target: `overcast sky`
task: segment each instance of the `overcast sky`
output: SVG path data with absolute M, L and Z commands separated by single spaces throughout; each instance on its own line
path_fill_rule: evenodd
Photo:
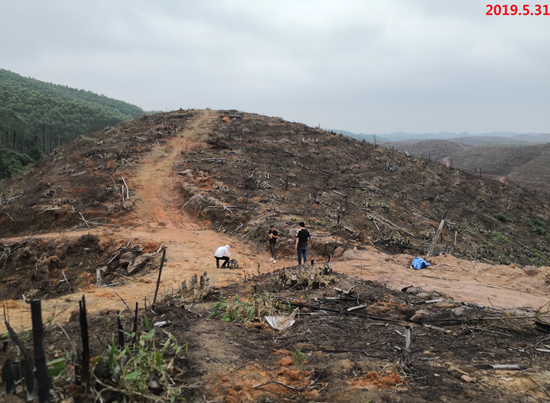
M 550 132 L 550 16 L 485 16 L 489 1 L 471 0 L 308 0 L 147 1 L 1 0 L 0 5 L 0 67 L 41 80 L 92 91 L 135 104 L 146 110 L 189 108 L 235 109 L 282 117 L 287 120 L 364 133 L 466 131 L 473 133 L 497 131 Z M 529 3 L 533 12 L 536 3 Z

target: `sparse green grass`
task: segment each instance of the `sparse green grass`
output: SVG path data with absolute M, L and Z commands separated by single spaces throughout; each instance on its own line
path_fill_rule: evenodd
M 509 240 L 505 235 L 500 232 L 493 232 L 492 235 L 492 237 L 496 238 L 498 241 L 509 242 Z
M 294 352 L 294 356 L 293 361 L 294 365 L 300 368 L 301 369 L 303 369 L 305 364 L 305 354 L 299 349 L 298 349 Z
M 218 318 L 225 322 L 231 321 L 240 322 L 253 321 L 255 318 L 273 314 L 273 310 L 272 295 L 266 291 L 264 294 L 258 295 L 252 295 L 248 300 L 242 299 L 237 295 L 227 298 L 220 298 L 220 300 L 211 306 L 210 313 L 210 318 Z
M 549 261 L 548 260 L 547 256 L 538 250 L 534 248 L 532 248 L 531 251 L 534 257 L 539 259 L 545 262 Z
M 536 228 L 535 226 L 533 230 L 536 234 L 540 235 L 544 235 L 546 234 L 546 230 L 542 227 L 538 226 Z
M 509 222 L 510 220 L 507 216 L 501 213 L 498 213 L 496 216 L 497 219 L 502 222 Z
M 133 347 L 127 347 L 121 350 L 115 346 L 114 337 L 109 350 L 109 357 L 108 366 L 111 373 L 120 372 L 120 377 L 117 382 L 119 387 L 128 397 L 128 401 L 140 401 L 144 400 L 173 402 L 186 400 L 181 397 L 182 389 L 175 387 L 171 377 L 174 367 L 174 362 L 183 351 L 187 354 L 189 344 L 179 345 L 173 334 L 167 333 L 168 339 L 158 348 L 155 343 L 155 328 L 147 332 L 142 334 L 137 344 Z M 157 381 L 161 388 L 161 395 L 157 398 L 149 389 L 150 374 L 154 374 L 158 377 Z M 120 365 L 124 356 L 127 360 L 125 365 Z

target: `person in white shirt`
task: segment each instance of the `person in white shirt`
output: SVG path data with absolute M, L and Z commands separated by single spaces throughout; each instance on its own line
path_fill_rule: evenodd
M 221 267 L 226 268 L 229 260 L 228 256 L 232 256 L 231 255 L 230 251 L 229 253 L 230 245 L 226 245 L 218 248 L 215 253 L 216 263 L 216 267 L 220 269 L 219 262 L 221 260 L 225 261 L 224 262 Z

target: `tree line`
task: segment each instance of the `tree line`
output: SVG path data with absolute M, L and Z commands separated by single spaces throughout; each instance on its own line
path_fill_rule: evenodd
M 6 70 L 0 69 L 0 179 L 8 178 L 27 164 L 34 162 L 60 145 L 65 144 L 82 135 L 143 115 L 144 111 L 136 106 L 87 91 L 44 82 L 30 78 L 26 78 Z

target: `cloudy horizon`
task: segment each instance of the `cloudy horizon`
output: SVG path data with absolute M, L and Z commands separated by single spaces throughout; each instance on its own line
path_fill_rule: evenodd
M 550 16 L 486 16 L 486 4 L 478 1 L 444 2 L 433 0 L 266 1 L 256 2 L 247 0 L 195 2 L 100 1 L 85 3 L 57 0 L 43 2 L 35 1 L 3 3 L 0 21 L 2 68 L 40 80 L 91 91 L 134 104 L 146 110 L 170 110 L 185 108 L 237 109 L 325 127 L 362 133 L 493 132 L 548 132 L 549 83 Z

